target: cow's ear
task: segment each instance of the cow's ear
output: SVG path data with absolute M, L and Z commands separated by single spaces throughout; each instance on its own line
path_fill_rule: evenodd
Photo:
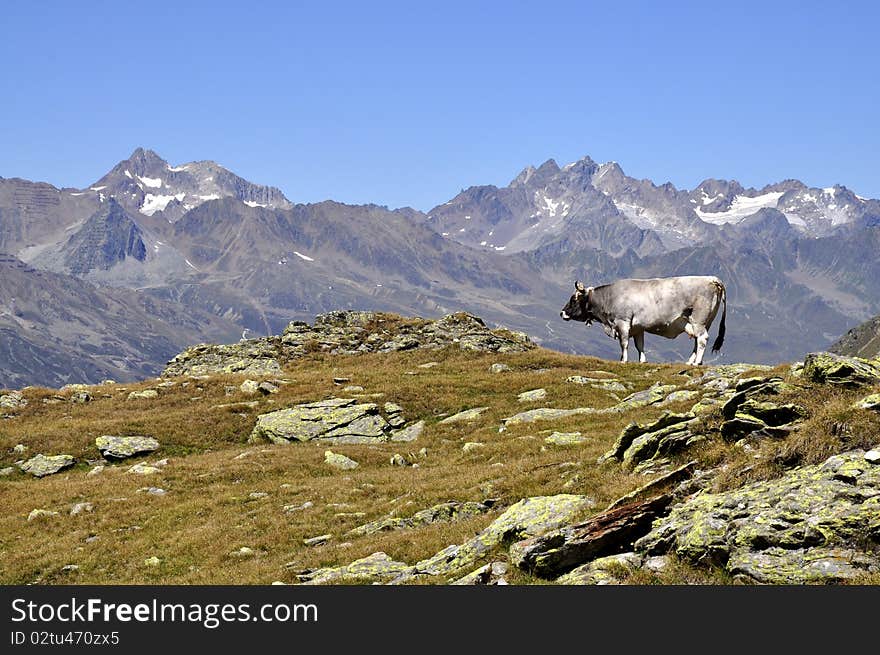
M 588 287 L 585 291 L 586 295 L 589 297 L 590 293 L 594 290 L 594 287 L 590 286 L 592 287 Z
M 576 291 L 583 292 L 587 291 L 586 290 L 584 286 L 580 281 L 576 281 L 575 286 Z

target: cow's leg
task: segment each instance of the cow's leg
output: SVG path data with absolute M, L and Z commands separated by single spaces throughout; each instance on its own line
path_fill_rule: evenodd
M 694 365 L 702 365 L 704 353 L 708 343 L 709 337 L 708 330 L 703 326 L 699 326 L 696 333 L 695 342 Z
M 633 341 L 639 356 L 639 362 L 646 362 L 645 350 L 644 345 L 644 331 L 633 332 Z
M 626 363 L 628 360 L 628 345 L 630 334 L 630 325 L 627 323 L 617 323 L 615 326 L 617 330 L 619 343 L 621 348 L 621 362 Z
M 696 362 L 697 348 L 698 344 L 696 339 L 692 335 L 691 337 L 691 332 L 686 329 L 688 336 L 694 340 L 692 352 L 688 360 L 687 361 L 687 365 L 694 365 Z

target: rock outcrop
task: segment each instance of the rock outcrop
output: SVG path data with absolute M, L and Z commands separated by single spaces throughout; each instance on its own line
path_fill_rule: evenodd
M 465 312 L 454 313 L 435 320 L 402 317 L 394 314 L 358 311 L 335 311 L 316 316 L 314 325 L 299 321 L 292 321 L 281 335 L 243 341 L 226 345 L 201 344 L 185 350 L 170 361 L 162 375 L 166 377 L 220 373 L 258 375 L 276 375 L 285 363 L 312 352 L 348 355 L 375 352 L 390 352 L 423 348 L 434 349 L 456 346 L 464 350 L 501 353 L 525 351 L 536 347 L 525 334 L 502 329 L 489 329 L 481 319 Z
M 808 381 L 847 387 L 858 387 L 880 383 L 880 361 L 845 356 L 827 352 L 809 353 L 804 360 L 803 377 Z
M 723 566 L 730 574 L 765 583 L 793 584 L 842 581 L 862 574 L 880 571 L 880 466 L 864 451 L 858 450 L 831 457 L 822 464 L 795 469 L 778 479 L 750 484 L 742 488 L 721 493 L 696 495 L 672 508 L 668 516 L 657 521 L 650 532 L 635 543 L 635 552 L 647 555 L 674 553 L 685 561 Z

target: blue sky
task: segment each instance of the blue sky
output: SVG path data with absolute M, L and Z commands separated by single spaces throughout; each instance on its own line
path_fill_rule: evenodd
M 521 168 L 554 157 L 561 165 L 588 155 L 598 161 L 617 160 L 628 174 L 691 188 L 707 177 L 735 178 L 749 187 L 795 177 L 817 187 L 841 182 L 863 196 L 880 197 L 880 74 L 877 34 L 879 10 L 874 3 L 784 2 L 352 2 L 5 2 L 3 12 L 0 124 L 0 176 L 44 180 L 59 186 L 86 186 L 139 146 L 152 148 L 173 164 L 211 158 L 253 181 L 277 186 L 297 203 L 328 199 L 430 209 L 472 184 L 506 184 Z

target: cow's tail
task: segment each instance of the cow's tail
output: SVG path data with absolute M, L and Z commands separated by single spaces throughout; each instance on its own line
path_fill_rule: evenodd
M 723 284 L 719 280 L 716 284 L 719 289 L 721 301 L 722 301 L 724 306 L 720 324 L 718 334 L 712 348 L 712 352 L 718 352 L 722 347 L 724 340 L 726 328 L 725 321 L 726 323 L 726 290 Z

